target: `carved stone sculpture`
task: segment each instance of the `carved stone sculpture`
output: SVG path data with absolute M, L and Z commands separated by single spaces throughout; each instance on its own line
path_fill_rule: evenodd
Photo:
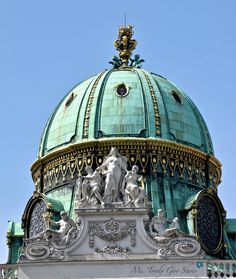
M 52 240 L 59 245 L 63 245 L 67 244 L 74 233 L 77 229 L 77 227 L 74 221 L 68 217 L 67 213 L 63 210 L 60 214 L 61 218 L 62 219 L 56 222 L 50 219 L 50 215 L 45 215 L 44 217 L 46 225 L 46 229 L 33 237 L 27 240 L 31 242 L 37 240 L 45 240 L 47 241 L 51 239 Z M 60 227 L 59 230 L 51 229 L 49 224 Z
M 77 184 L 76 205 L 78 208 L 101 207 L 111 206 L 114 207 L 128 207 L 126 206 L 138 207 L 143 206 L 146 201 L 146 195 L 144 187 L 144 180 L 142 176 L 138 174 L 139 168 L 135 164 L 130 171 L 127 171 L 127 164 L 128 158 L 120 154 L 116 147 L 112 147 L 108 155 L 104 160 L 101 166 L 100 166 L 94 171 L 89 165 L 85 168 L 87 175 L 78 177 Z M 141 188 L 139 185 L 140 182 Z
M 117 202 L 121 201 L 120 198 L 120 193 L 123 186 L 125 173 L 127 172 L 127 159 L 126 157 L 121 155 L 115 147 L 112 147 L 110 152 L 108 156 L 104 159 L 104 161 L 102 165 L 95 170 L 99 171 L 102 170 L 106 178 L 105 179 L 105 185 L 103 198 L 106 204 L 107 203 Z
M 164 210 L 160 209 L 159 209 L 156 216 L 153 217 L 149 225 L 149 228 L 151 236 L 155 237 L 156 240 L 160 241 L 164 241 L 171 237 L 177 237 L 186 235 L 184 233 L 180 231 L 179 226 L 179 222 L 177 217 L 176 217 L 172 220 L 170 220 L 164 217 Z
M 93 169 L 89 166 L 88 165 L 85 169 L 88 175 L 84 176 L 80 176 L 77 181 L 78 191 L 77 195 L 77 199 L 79 207 L 83 206 L 90 205 L 104 204 L 104 202 L 101 195 L 103 191 L 103 182 L 102 178 L 100 174 L 97 170 L 93 171 Z
M 53 225 L 58 225 L 60 226 L 59 230 L 47 229 L 44 232 L 44 239 L 46 239 L 53 238 L 57 244 L 66 244 L 69 242 L 70 238 L 76 230 L 77 228 L 75 222 L 71 219 L 70 219 L 65 211 L 63 211 L 60 213 L 61 219 L 60 221 L 56 222 L 50 219 L 48 219 L 49 223 Z
M 56 222 L 50 219 L 50 214 L 44 215 L 45 225 L 46 223 L 46 229 L 33 237 L 26 239 L 24 245 L 23 253 L 20 258 L 20 261 L 35 260 L 62 260 L 64 257 L 64 250 L 71 246 L 75 242 L 78 235 L 78 230 L 77 226 L 73 220 L 69 218 L 66 212 L 62 211 L 60 214 L 61 218 L 62 219 Z M 61 227 L 57 230 L 50 228 L 50 224 Z
M 205 254 L 201 249 L 200 244 L 196 241 L 194 237 L 186 234 L 180 230 L 178 218 L 176 217 L 172 220 L 165 218 L 164 214 L 164 210 L 159 209 L 156 216 L 153 217 L 149 225 L 150 234 L 155 240 L 157 245 L 160 247 L 157 252 L 157 256 L 160 258 L 165 259 L 193 258 L 204 258 Z
M 131 170 L 126 173 L 125 178 L 126 185 L 125 190 L 125 203 L 126 205 L 131 204 L 135 204 L 135 205 L 144 203 L 145 194 L 144 187 L 140 187 L 138 186 L 138 182 L 141 182 L 143 185 L 143 177 L 137 174 L 139 169 L 138 166 L 134 165 Z

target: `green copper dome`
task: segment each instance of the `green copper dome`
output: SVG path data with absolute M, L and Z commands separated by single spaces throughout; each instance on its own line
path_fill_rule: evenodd
M 85 141 L 114 138 L 122 138 L 133 137 L 162 139 L 172 141 L 190 146 L 209 154 L 214 154 L 211 139 L 205 123 L 199 111 L 189 97 L 175 85 L 164 77 L 133 67 L 121 67 L 117 69 L 107 70 L 82 82 L 73 88 L 63 99 L 59 104 L 50 118 L 43 133 L 39 150 L 39 158 L 59 148 L 65 147 L 72 144 L 80 143 Z
M 59 202 L 72 219 L 76 218 L 78 212 L 89 215 L 89 209 L 94 207 L 97 213 L 102 209 L 115 209 L 117 201 L 124 215 L 126 208 L 134 210 L 136 206 L 142 208 L 145 203 L 137 205 L 141 194 L 146 196 L 145 200 L 150 206 L 150 214 L 155 214 L 160 209 L 164 210 L 168 219 L 178 218 L 181 230 L 186 233 L 199 236 L 207 252 L 213 256 L 219 253 L 223 253 L 224 242 L 223 238 L 224 210 L 217 196 L 217 187 L 221 181 L 221 163 L 214 157 L 211 139 L 205 123 L 199 111 L 189 97 L 173 83 L 161 76 L 141 69 L 141 63 L 145 61 L 137 54 L 131 55 L 138 42 L 132 38 L 133 32 L 132 26 L 121 26 L 118 31 L 118 37 L 114 44 L 120 56 L 114 56 L 110 62 L 112 69 L 106 70 L 82 82 L 69 91 L 59 104 L 49 119 L 44 131 L 41 141 L 38 158 L 31 167 L 32 177 L 35 184 L 35 193 L 28 205 L 23 216 L 23 222 L 26 229 L 26 235 L 30 235 L 30 226 L 28 222 L 34 203 L 42 201 L 42 196 Z M 127 195 L 127 173 L 135 167 L 144 179 L 140 179 L 140 187 L 133 182 L 139 192 L 139 197 L 129 201 Z M 214 226 L 220 229 L 216 234 L 214 230 L 206 229 L 204 223 L 211 219 L 213 211 L 217 213 Z M 87 181 L 86 175 L 92 175 L 92 169 L 94 174 L 91 179 L 100 172 L 99 180 L 96 187 L 88 183 L 81 182 L 81 177 Z M 109 181 L 111 188 L 110 201 L 106 196 Z M 212 210 L 204 212 L 206 203 Z M 94 188 L 99 188 L 96 197 Z M 213 239 L 214 247 L 209 244 Z M 117 173 L 111 173 L 112 167 Z M 104 208 L 102 199 L 106 202 Z M 50 206 L 50 212 L 54 210 Z

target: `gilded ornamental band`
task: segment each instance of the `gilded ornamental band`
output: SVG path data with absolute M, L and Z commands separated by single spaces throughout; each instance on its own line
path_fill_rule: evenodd
M 57 184 L 61 175 L 63 181 L 68 174 L 72 178 L 77 177 L 83 170 L 87 166 L 93 166 L 99 167 L 112 146 L 116 146 L 123 155 L 127 156 L 129 165 L 139 164 L 141 172 L 145 174 L 148 170 L 154 173 L 161 167 L 164 175 L 169 170 L 170 176 L 174 176 L 174 172 L 178 171 L 181 179 L 186 172 L 191 183 L 193 176 L 199 177 L 205 182 L 207 175 L 214 188 L 220 183 L 221 177 L 221 163 L 214 157 L 206 154 L 193 148 L 167 141 L 162 140 L 142 139 L 109 139 L 89 142 L 73 145 L 65 149 L 57 150 L 38 160 L 33 164 L 31 168 L 33 179 L 35 183 L 43 177 L 44 184 L 48 181 L 53 181 Z

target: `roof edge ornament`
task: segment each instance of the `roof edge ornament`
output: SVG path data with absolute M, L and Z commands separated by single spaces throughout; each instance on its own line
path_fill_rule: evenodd
M 118 65 L 122 67 L 126 67 L 128 66 L 129 60 L 132 54 L 132 51 L 136 48 L 137 42 L 136 40 L 132 39 L 133 33 L 133 26 L 130 25 L 126 26 L 120 26 L 118 30 L 118 39 L 114 42 L 114 46 L 119 53 L 120 60 L 121 61 L 117 61 L 120 65 Z M 113 57 L 113 60 L 115 63 L 114 58 L 117 60 L 116 58 L 119 60 L 119 58 L 117 57 Z

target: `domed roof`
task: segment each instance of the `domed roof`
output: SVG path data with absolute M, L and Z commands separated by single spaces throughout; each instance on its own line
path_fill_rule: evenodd
M 69 91 L 59 104 L 48 121 L 42 137 L 39 152 L 39 158 L 59 148 L 86 141 L 92 141 L 102 139 L 130 137 L 151 138 L 168 140 L 187 145 L 193 147 L 206 153 L 213 154 L 213 148 L 209 132 L 205 123 L 199 111 L 189 97 L 173 83 L 161 76 L 138 68 L 126 66 L 104 71 L 82 82 Z

